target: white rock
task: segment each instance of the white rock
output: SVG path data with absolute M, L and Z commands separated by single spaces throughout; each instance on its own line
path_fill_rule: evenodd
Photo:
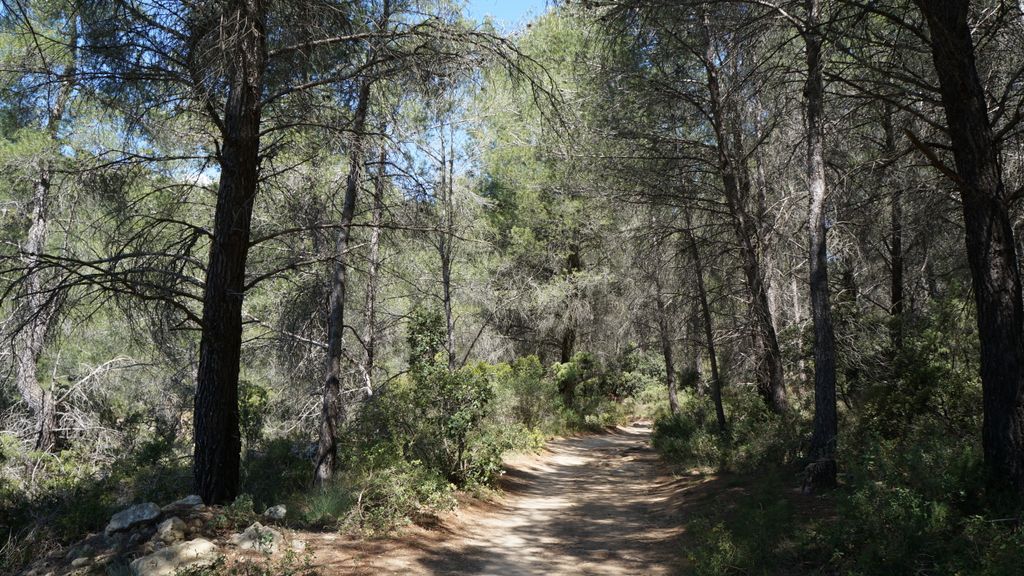
M 210 565 L 217 560 L 217 550 L 215 545 L 208 540 L 200 538 L 166 547 L 153 553 L 135 560 L 130 565 L 131 575 L 136 576 L 168 576 L 173 574 L 177 571 L 185 568 Z
M 204 504 L 200 496 L 196 495 L 190 495 L 169 504 L 163 507 L 163 511 L 182 510 L 199 510 L 204 508 Z
M 294 551 L 299 552 L 303 552 L 306 548 L 306 544 L 303 540 L 297 539 L 293 539 L 291 542 L 291 547 Z
M 161 512 L 160 508 L 154 503 L 148 502 L 147 503 L 136 505 L 121 511 L 113 515 L 105 529 L 105 534 L 110 535 L 114 533 L 130 529 L 138 525 L 154 521 L 160 516 Z
M 82 545 L 71 547 L 64 559 L 73 560 L 80 557 L 86 557 L 92 554 L 93 551 L 91 546 L 87 544 L 80 544 Z
M 265 517 L 272 520 L 283 520 L 286 516 L 287 512 L 286 505 L 281 504 L 270 507 L 266 510 L 263 515 Z
M 91 559 L 87 557 L 81 557 L 74 559 L 71 563 L 71 568 L 78 568 L 82 567 L 87 566 L 91 563 Z
M 184 537 L 187 527 L 184 521 L 177 517 L 171 517 L 159 524 L 155 535 L 155 539 L 168 544 L 181 540 Z
M 231 544 L 241 549 L 249 549 L 269 553 L 273 553 L 277 551 L 283 539 L 283 535 L 278 531 L 255 522 L 244 531 L 231 537 L 229 541 Z

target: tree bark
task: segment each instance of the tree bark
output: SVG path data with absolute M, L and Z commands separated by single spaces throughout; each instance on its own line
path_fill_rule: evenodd
M 756 375 L 758 390 L 769 407 L 776 413 L 786 412 L 787 407 L 781 353 L 769 302 L 768 293 L 756 243 L 759 233 L 745 205 L 749 196 L 749 177 L 740 157 L 743 151 L 735 149 L 735 131 L 731 139 L 726 126 L 726 111 L 728 107 L 721 92 L 718 70 L 714 63 L 717 56 L 708 30 L 706 41 L 707 49 L 704 64 L 710 99 L 709 107 L 717 144 L 718 161 L 727 205 L 731 214 L 734 231 L 739 243 L 743 270 L 751 301 L 750 305 L 756 324 L 754 336 L 758 347 Z
M 53 446 L 56 418 L 51 387 L 43 387 L 38 380 L 37 367 L 52 318 L 53 306 L 46 292 L 44 279 L 37 269 L 39 262 L 39 255 L 44 251 L 48 225 L 48 213 L 51 183 L 51 172 L 48 159 L 41 159 L 33 189 L 31 223 L 23 249 L 25 263 L 28 274 L 25 290 L 24 320 L 15 342 L 16 369 L 15 380 L 16 386 L 27 405 L 35 422 L 34 450 L 47 451 Z
M 52 386 L 42 386 L 38 379 L 38 362 L 42 354 L 49 329 L 56 311 L 53 299 L 47 293 L 45 280 L 37 269 L 41 255 L 46 249 L 52 181 L 52 168 L 50 160 L 44 157 L 40 159 L 34 184 L 31 206 L 30 226 L 23 248 L 27 276 L 23 324 L 14 341 L 15 367 L 15 384 L 32 415 L 36 425 L 34 447 L 38 451 L 50 451 L 55 443 L 56 414 Z M 77 16 L 72 16 L 69 20 L 68 44 L 72 51 L 70 63 L 63 72 L 59 91 L 46 123 L 46 132 L 53 146 L 57 145 L 58 132 L 76 84 L 78 57 L 78 31 Z
M 455 332 L 452 302 L 452 290 L 451 279 L 453 255 L 454 233 L 454 208 L 453 189 L 454 167 L 454 138 L 449 143 L 451 147 L 446 154 L 443 141 L 442 144 L 441 169 L 441 198 L 442 220 L 438 246 L 441 263 L 443 308 L 445 313 L 446 331 L 446 349 L 448 360 L 448 367 L 451 372 L 456 369 L 457 361 L 455 350 Z
M 221 171 L 204 295 L 199 364 L 194 409 L 194 485 L 196 493 L 208 504 L 220 504 L 232 501 L 238 493 L 241 440 L 239 427 L 238 384 L 242 329 L 242 305 L 244 294 L 246 261 L 249 248 L 253 203 L 258 187 L 260 152 L 261 96 L 266 60 L 265 13 L 263 0 L 235 0 L 228 5 L 223 20 L 229 89 L 223 116 L 222 144 L 219 157 Z
M 376 361 L 377 332 L 376 315 L 377 292 L 379 287 L 380 250 L 381 227 L 383 219 L 383 201 L 387 180 L 387 153 L 386 148 L 382 146 L 380 150 L 378 161 L 378 169 L 374 183 L 373 202 L 369 248 L 366 293 L 364 343 L 365 347 L 364 374 L 367 395 L 372 395 L 374 391 L 373 384 L 373 377 Z
M 819 0 L 807 0 L 804 36 L 808 77 L 804 92 L 806 110 L 807 168 L 810 201 L 809 216 L 810 289 L 812 318 L 815 338 L 815 408 L 809 458 L 814 462 L 813 487 L 830 487 L 836 484 L 836 472 L 835 454 L 837 442 L 838 422 L 836 399 L 836 367 L 834 334 L 829 296 L 825 203 L 827 194 L 824 158 L 824 91 L 822 51 L 822 39 L 818 29 L 820 12 Z
M 662 293 L 661 282 L 657 270 L 654 270 L 653 274 L 657 320 L 662 351 L 666 373 L 666 385 L 670 410 L 672 414 L 679 414 L 679 409 L 673 352 L 673 346 L 667 309 Z
M 685 231 L 688 250 L 694 265 L 694 279 L 703 320 L 703 326 L 711 373 L 711 386 L 712 396 L 715 407 L 717 425 L 720 432 L 725 432 L 727 428 L 727 423 L 722 400 L 722 384 L 719 371 L 716 348 L 714 338 L 712 319 L 704 277 L 704 269 L 696 239 L 689 222 L 689 215 L 687 215 L 687 227 Z
M 968 21 L 970 2 L 966 0 L 915 0 L 925 17 L 930 35 L 931 51 L 939 82 L 955 163 L 965 223 L 965 240 L 977 310 L 983 395 L 983 449 L 985 462 L 994 484 L 1009 487 L 1019 493 L 1024 491 L 1024 354 L 1024 315 L 1018 261 L 998 150 L 987 109 L 987 100 L 976 66 L 973 41 Z
M 562 337 L 560 349 L 560 362 L 565 363 L 571 361 L 575 349 L 576 333 L 574 322 L 571 318 L 567 321 Z M 582 262 L 579 245 L 574 243 L 570 248 L 570 252 L 566 260 L 565 273 L 566 278 L 573 286 L 575 298 L 575 280 L 574 275 L 582 269 Z
M 344 419 L 344 408 L 341 386 L 344 358 L 344 328 L 348 273 L 348 250 L 357 197 L 364 166 L 364 135 L 372 83 L 364 78 L 359 90 L 353 121 L 353 135 L 349 157 L 349 170 L 347 176 L 339 231 L 335 248 L 335 266 L 332 278 L 329 300 L 326 376 L 324 385 L 319 436 L 314 478 L 315 485 L 322 486 L 332 478 L 337 461 L 338 431 Z
M 886 178 L 890 184 L 890 303 L 890 343 L 895 354 L 902 350 L 903 342 L 903 316 L 905 307 L 904 284 L 903 219 L 902 186 L 893 178 Z M 897 155 L 895 130 L 893 125 L 892 110 L 887 106 L 883 120 L 884 138 L 884 152 L 887 160 L 886 165 Z
M 560 362 L 564 364 L 572 360 L 574 353 L 577 335 L 573 318 L 567 318 L 566 325 L 563 331 L 560 343 Z M 582 267 L 582 261 L 578 244 L 572 243 L 566 263 L 565 272 L 567 280 L 573 286 L 573 297 L 576 297 L 575 291 L 576 281 L 574 276 Z M 566 407 L 572 407 L 574 403 L 576 381 L 562 381 L 559 391 Z

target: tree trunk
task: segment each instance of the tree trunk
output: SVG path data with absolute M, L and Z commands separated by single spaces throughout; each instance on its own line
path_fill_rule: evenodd
M 704 337 L 704 323 L 705 319 L 698 298 L 694 298 L 691 303 L 688 320 L 688 339 L 692 344 L 692 354 L 687 354 L 688 362 L 689 378 L 688 382 L 692 382 L 693 390 L 697 393 L 710 393 L 710 382 L 704 382 L 703 373 L 703 355 L 705 346 L 700 343 Z M 689 246 L 684 241 L 683 246 L 685 254 L 689 254 Z M 687 278 L 692 277 L 688 274 Z
M 358 191 L 362 177 L 364 158 L 363 146 L 365 126 L 371 92 L 370 80 L 363 80 L 359 90 L 353 123 L 353 135 L 349 157 L 349 170 L 347 176 L 339 231 L 335 248 L 335 266 L 332 278 L 329 300 L 326 376 L 324 385 L 320 427 L 314 481 L 317 486 L 322 486 L 332 478 L 337 461 L 337 433 L 344 418 L 344 409 L 341 386 L 344 358 L 344 337 L 345 305 L 347 290 L 348 250 Z
M 204 295 L 202 328 L 194 410 L 194 485 L 196 493 L 208 504 L 220 504 L 232 501 L 238 493 L 241 440 L 239 428 L 238 384 L 242 329 L 242 306 L 245 284 L 245 266 L 249 246 L 253 201 L 258 188 L 260 148 L 261 96 L 266 59 L 265 14 L 262 0 L 235 0 L 229 6 L 223 22 L 227 54 L 229 91 L 223 115 L 222 145 L 219 156 L 221 171 Z
M 567 318 L 566 324 L 560 343 L 560 362 L 564 364 L 572 360 L 574 353 L 577 334 L 573 318 Z M 572 284 L 574 291 L 573 297 L 577 296 L 575 292 L 575 281 L 574 274 L 582 269 L 582 263 L 579 246 L 573 243 L 566 263 L 565 274 L 568 281 Z M 574 401 L 576 381 L 567 381 L 562 383 L 560 391 L 565 407 L 571 407 Z
M 670 410 L 672 414 L 678 414 L 679 412 L 672 341 L 667 310 L 662 293 L 660 280 L 657 269 L 654 273 L 655 299 L 658 327 L 666 373 L 666 383 Z
M 448 358 L 448 367 L 450 371 L 455 371 L 457 360 L 455 352 L 455 333 L 452 300 L 451 271 L 453 256 L 454 230 L 454 208 L 453 191 L 454 165 L 454 138 L 450 143 L 451 147 L 447 155 L 442 147 L 441 167 L 442 175 L 440 186 L 441 190 L 442 220 L 438 247 L 441 262 L 442 284 L 442 296 L 446 325 L 446 350 Z
M 710 111 L 717 142 L 716 148 L 726 201 L 732 217 L 733 228 L 739 243 L 744 274 L 751 299 L 750 305 L 756 324 L 755 335 L 758 351 L 756 374 L 758 390 L 769 407 L 777 413 L 786 412 L 787 404 L 781 354 L 756 241 L 759 235 L 747 209 L 746 202 L 749 195 L 749 179 L 741 160 L 742 150 L 730 150 L 736 144 L 730 137 L 726 127 L 726 103 L 721 93 L 717 67 L 714 63 L 717 56 L 708 30 L 707 51 L 704 63 L 710 99 Z
M 568 325 L 563 332 L 562 338 L 560 344 L 560 363 L 567 363 L 571 361 L 574 353 L 576 334 L 574 327 Z
M 53 299 L 46 291 L 46 282 L 37 269 L 46 246 L 52 179 L 51 162 L 45 157 L 40 160 L 34 184 L 30 218 L 31 223 L 23 249 L 28 277 L 26 284 L 23 324 L 14 341 L 15 367 L 15 384 L 32 415 L 36 424 L 34 447 L 36 451 L 50 451 L 55 443 L 56 414 L 52 386 L 43 387 L 38 380 L 38 363 L 43 351 L 47 334 L 56 311 Z M 68 41 L 72 51 L 70 63 L 63 72 L 60 89 L 47 120 L 46 131 L 51 143 L 56 147 L 58 134 L 66 108 L 76 85 L 78 57 L 78 30 L 77 17 L 70 17 Z
M 891 270 L 890 281 L 890 342 L 894 353 L 898 353 L 903 347 L 903 316 L 905 307 L 904 286 L 903 219 L 902 188 L 895 178 L 884 178 L 890 182 L 890 266 Z M 889 162 L 894 160 L 897 154 L 895 135 L 891 108 L 887 106 L 883 120 L 884 136 L 884 151 L 886 159 L 886 167 L 891 168 Z
M 565 324 L 565 329 L 562 333 L 562 339 L 561 346 L 559 350 L 559 358 L 562 364 L 572 360 L 572 355 L 575 351 L 575 323 L 570 317 Z M 573 297 L 575 297 L 575 280 L 572 276 L 583 270 L 583 259 L 580 255 L 580 246 L 573 243 L 569 250 L 569 254 L 565 261 L 565 277 L 568 282 L 572 284 L 573 290 Z
M 387 164 L 387 153 L 386 148 L 381 146 L 378 162 L 378 171 L 375 179 L 373 197 L 373 206 L 371 220 L 371 233 L 369 243 L 369 261 L 368 265 L 366 294 L 364 343 L 365 347 L 364 374 L 367 395 L 373 395 L 373 376 L 376 360 L 377 329 L 376 320 L 376 305 L 379 283 L 381 226 L 383 219 L 383 201 L 387 180 L 386 168 Z
M 807 169 L 810 201 L 809 218 L 810 287 L 811 309 L 815 340 L 815 408 L 810 450 L 810 457 L 815 465 L 812 483 L 813 487 L 830 487 L 836 484 L 835 454 L 837 442 L 838 421 L 836 401 L 836 369 L 835 346 L 829 294 L 825 213 L 826 191 L 824 156 L 824 88 L 821 52 L 822 41 L 818 26 L 820 7 L 818 0 L 807 0 L 807 19 L 804 34 L 808 75 L 804 91 L 807 128 Z
M 978 75 L 968 17 L 970 1 L 966 0 L 916 0 L 927 21 L 933 58 L 939 81 L 957 173 L 965 224 L 965 239 L 977 310 L 983 395 L 983 448 L 985 462 L 994 484 L 1011 487 L 1018 492 L 1024 491 L 1024 399 L 1021 392 L 1024 375 L 1024 314 L 1022 310 L 1020 273 L 997 145 L 987 112 L 986 96 Z
M 714 403 L 718 428 L 720 432 L 725 432 L 727 428 L 727 423 L 722 400 L 722 383 L 720 377 L 713 331 L 712 318 L 704 278 L 704 269 L 696 239 L 689 222 L 689 215 L 687 215 L 687 226 L 686 231 L 687 247 L 694 265 L 694 275 L 703 321 L 703 327 L 710 365 L 712 398 Z
M 25 290 L 24 324 L 18 332 L 15 343 L 16 367 L 15 381 L 17 389 L 28 406 L 35 422 L 35 433 L 34 450 L 47 451 L 54 445 L 54 430 L 56 426 L 55 410 L 51 388 L 42 386 L 38 380 L 37 367 L 43 348 L 52 317 L 53 307 L 46 292 L 43 278 L 37 269 L 40 261 L 39 255 L 44 251 L 48 225 L 48 212 L 51 183 L 51 173 L 48 160 L 42 159 L 33 188 L 31 223 L 23 249 L 28 275 Z

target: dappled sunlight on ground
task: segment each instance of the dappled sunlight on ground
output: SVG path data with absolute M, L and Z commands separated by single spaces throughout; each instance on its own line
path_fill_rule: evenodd
M 325 574 L 434 574 L 511 576 L 561 574 L 624 575 L 653 575 L 678 573 L 682 524 L 676 500 L 680 482 L 668 475 L 649 446 L 649 426 L 621 427 L 608 434 L 575 437 L 553 441 L 542 455 L 513 462 L 501 485 L 507 493 L 498 502 L 472 505 L 437 522 L 428 529 L 414 528 L 393 541 L 347 542 L 327 535 L 312 539 L 318 566 Z

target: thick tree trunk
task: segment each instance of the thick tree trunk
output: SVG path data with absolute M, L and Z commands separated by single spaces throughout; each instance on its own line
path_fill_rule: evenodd
M 977 310 L 983 395 L 983 447 L 985 462 L 995 484 L 1009 486 L 1021 493 L 1024 489 L 1024 334 L 1020 273 L 997 145 L 987 111 L 986 96 L 978 75 L 968 17 L 970 2 L 966 0 L 916 0 L 927 21 L 933 58 L 939 81 L 953 152 L 964 214 L 966 246 Z
M 322 486 L 332 478 L 337 461 L 338 431 L 344 419 L 344 406 L 341 387 L 344 358 L 344 328 L 348 273 L 348 250 L 357 197 L 364 166 L 364 139 L 365 125 L 371 93 L 371 83 L 365 79 L 360 87 L 353 123 L 353 135 L 349 157 L 349 170 L 347 176 L 339 231 L 335 248 L 335 266 L 333 271 L 329 301 L 326 376 L 324 385 L 318 446 L 314 477 L 314 484 Z
M 55 446 L 56 410 L 51 386 L 42 386 L 38 379 L 38 365 L 55 311 L 55 304 L 51 295 L 47 294 L 45 280 L 38 270 L 41 255 L 46 249 L 52 181 L 51 161 L 45 157 L 40 159 L 32 196 L 30 226 L 23 248 L 28 275 L 26 285 L 23 324 L 14 341 L 15 367 L 15 384 L 35 420 L 35 433 L 34 450 L 49 451 Z M 60 89 L 47 119 L 46 132 L 52 144 L 56 146 L 59 131 L 67 105 L 71 98 L 76 84 L 78 57 L 78 26 L 76 16 L 69 19 L 68 43 L 72 50 L 71 62 L 63 72 Z
M 712 398 L 715 406 L 716 418 L 719 431 L 724 433 L 727 428 L 727 423 L 722 400 L 722 382 L 720 376 L 714 339 L 712 319 L 704 277 L 704 268 L 695 236 L 688 220 L 685 232 L 688 250 L 694 265 L 694 276 L 701 313 L 703 317 L 703 328 L 710 365 Z
M 732 140 L 726 128 L 726 103 L 721 93 L 718 70 L 714 64 L 716 57 L 709 33 L 707 41 L 707 54 L 704 62 L 709 92 L 711 118 L 716 137 L 719 166 L 727 204 L 731 214 L 734 231 L 739 243 L 743 270 L 751 300 L 750 306 L 756 325 L 754 335 L 758 349 L 756 373 L 758 389 L 768 406 L 777 413 L 785 412 L 787 408 L 781 353 L 769 302 L 768 292 L 756 242 L 759 234 L 746 206 L 749 195 L 749 178 L 740 158 L 743 150 L 731 150 L 736 144 L 734 131 Z
M 827 193 L 824 159 L 824 88 L 821 52 L 822 41 L 818 27 L 820 7 L 818 0 L 807 0 L 807 19 L 804 34 L 808 78 L 804 90 L 807 128 L 807 169 L 810 201 L 809 218 L 810 285 L 811 309 L 815 340 L 815 409 L 809 458 L 813 461 L 813 487 L 830 487 L 836 485 L 836 471 L 835 454 L 837 442 L 838 422 L 836 399 L 836 366 L 834 337 L 829 296 L 825 207 Z
M 53 445 L 56 420 L 52 390 L 40 384 L 37 373 L 37 364 L 42 353 L 52 314 L 53 307 L 47 294 L 43 278 L 37 269 L 40 261 L 39 255 L 44 252 L 48 225 L 48 212 L 51 183 L 51 172 L 48 161 L 44 159 L 40 162 L 33 192 L 30 227 L 23 248 L 25 263 L 28 274 L 25 290 L 25 300 L 23 325 L 17 335 L 14 348 L 16 359 L 15 383 L 23 399 L 27 404 L 35 422 L 35 434 L 34 449 L 47 452 Z
M 220 504 L 232 501 L 237 495 L 239 485 L 240 443 L 238 396 L 239 365 L 242 335 L 242 307 L 253 203 L 258 186 L 260 148 L 261 96 L 266 58 L 264 6 L 262 0 L 235 0 L 229 6 L 222 21 L 227 45 L 229 94 L 225 105 L 220 160 L 221 172 L 204 296 L 203 318 L 194 412 L 194 485 L 196 493 L 208 504 Z

